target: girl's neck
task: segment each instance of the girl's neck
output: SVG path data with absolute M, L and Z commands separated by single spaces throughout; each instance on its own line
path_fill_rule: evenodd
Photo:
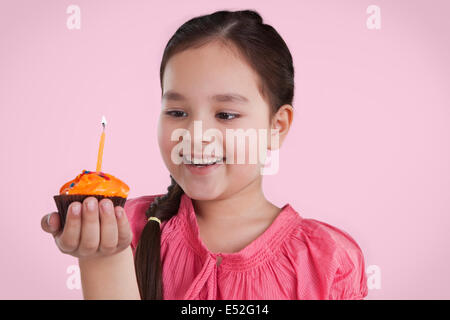
M 239 192 L 225 199 L 205 200 L 192 200 L 193 205 L 197 218 L 207 225 L 216 225 L 229 226 L 243 224 L 249 221 L 271 219 L 279 213 L 280 209 L 267 200 L 262 192 L 261 183 L 261 179 L 258 179 Z

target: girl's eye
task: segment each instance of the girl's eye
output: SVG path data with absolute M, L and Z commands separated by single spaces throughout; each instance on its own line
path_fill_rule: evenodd
M 225 112 L 221 112 L 217 114 L 219 115 L 223 115 L 223 117 L 220 117 L 221 119 L 226 120 L 231 120 L 239 117 L 239 114 L 229 113 Z M 229 118 L 230 115 L 233 118 Z
M 175 117 L 180 117 L 180 113 L 182 117 L 183 112 L 184 113 L 186 113 L 182 111 L 178 111 L 174 110 L 176 111 L 169 111 L 165 112 L 165 114 L 172 115 Z
M 239 117 L 239 114 L 230 113 L 224 112 L 220 112 L 219 114 L 218 112 L 218 117 L 223 120 L 231 120 Z M 183 111 L 173 110 L 175 111 L 166 111 L 165 114 L 170 115 L 176 118 L 182 117 L 185 112 Z

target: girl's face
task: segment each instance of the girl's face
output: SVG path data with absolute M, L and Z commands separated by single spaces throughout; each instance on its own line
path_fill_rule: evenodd
M 158 124 L 158 142 L 163 159 L 170 173 L 187 195 L 196 200 L 207 200 L 227 198 L 262 178 L 260 171 L 262 167 L 259 155 L 259 129 L 266 129 L 265 138 L 270 139 L 269 107 L 258 90 L 258 76 L 234 51 L 217 42 L 211 42 L 199 48 L 185 50 L 171 57 L 164 70 L 162 108 Z M 171 141 L 172 132 L 180 128 L 190 131 L 190 140 L 183 140 L 190 145 L 192 158 L 199 158 L 206 155 L 205 148 L 207 144 L 216 144 L 222 151 L 226 162 L 215 166 L 214 170 L 207 169 L 207 174 L 198 174 L 190 170 L 186 163 L 176 164 L 172 159 L 172 152 L 181 140 Z M 256 133 L 257 140 L 252 142 L 247 135 L 245 139 L 245 146 L 239 146 L 238 139 L 234 138 L 234 155 L 227 149 L 226 136 L 226 129 L 243 130 L 253 129 Z M 213 138 L 209 141 L 200 138 L 200 142 L 194 150 L 194 121 L 201 121 L 201 136 L 207 130 L 213 128 L 221 132 L 217 140 Z M 257 155 L 256 163 L 249 160 L 249 149 Z M 245 152 L 245 163 L 238 162 L 238 152 Z M 233 164 L 227 163 L 230 158 L 234 159 Z M 257 147 L 252 150 L 249 143 Z M 181 151 L 175 153 L 188 153 Z M 234 98 L 227 95 L 235 95 Z

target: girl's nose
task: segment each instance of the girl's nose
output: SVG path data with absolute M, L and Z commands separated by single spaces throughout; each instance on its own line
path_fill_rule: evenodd
M 223 132 L 211 121 L 198 118 L 190 121 L 185 128 L 185 129 L 189 131 L 189 135 L 188 135 L 183 138 L 185 143 L 190 143 L 191 149 L 192 154 L 200 155 L 204 154 L 205 147 L 209 144 L 217 144 L 217 148 L 222 148 L 223 140 Z
M 198 135 L 207 142 L 213 140 L 214 138 L 215 137 L 211 138 L 211 136 L 219 135 L 219 136 L 223 134 L 213 121 L 209 120 L 202 119 L 196 118 L 198 119 L 190 120 L 189 122 L 185 128 L 185 129 L 189 131 L 191 139 L 194 140 L 195 135 Z M 205 132 L 207 133 L 205 136 Z

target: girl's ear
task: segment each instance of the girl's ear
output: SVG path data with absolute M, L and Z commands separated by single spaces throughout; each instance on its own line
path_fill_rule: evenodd
M 294 114 L 294 110 L 292 106 L 288 104 L 284 104 L 286 105 L 281 106 L 273 117 L 271 123 L 271 132 L 269 133 L 268 146 L 268 150 L 276 150 L 280 148 L 283 142 L 286 137 L 292 123 Z M 276 140 L 276 135 L 278 135 L 278 143 L 276 143 L 277 139 Z

